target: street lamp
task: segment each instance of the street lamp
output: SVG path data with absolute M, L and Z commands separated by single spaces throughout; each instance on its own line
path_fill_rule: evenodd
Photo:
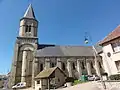
M 97 74 L 100 76 L 101 83 L 104 89 L 106 89 L 106 87 L 105 83 L 102 78 L 102 75 L 101 75 L 99 66 L 97 60 L 97 53 L 98 55 L 97 51 L 92 43 L 92 40 L 91 42 L 92 48 L 94 55 L 95 66 Z M 88 44 L 88 39 L 85 35 L 85 42 L 84 40 L 85 44 Z

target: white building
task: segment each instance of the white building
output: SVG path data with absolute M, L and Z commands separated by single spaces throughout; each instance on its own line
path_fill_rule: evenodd
M 109 73 L 107 74 L 109 75 L 116 74 L 120 73 L 120 25 L 107 36 L 99 43 L 102 47 L 102 50 L 103 52 L 99 54 L 102 56 L 104 67 L 105 72 Z

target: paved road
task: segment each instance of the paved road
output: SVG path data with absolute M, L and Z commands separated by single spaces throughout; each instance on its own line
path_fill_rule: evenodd
M 12 89 L 0 89 L 1 90 L 14 90 Z
M 98 87 L 96 84 L 96 82 L 87 82 L 85 83 L 84 83 L 73 86 L 61 89 L 56 89 L 59 90 L 103 90 L 103 89 Z

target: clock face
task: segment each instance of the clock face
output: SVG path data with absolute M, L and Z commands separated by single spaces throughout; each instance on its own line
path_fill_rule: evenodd
M 107 54 L 108 57 L 111 57 L 111 53 L 109 51 Z

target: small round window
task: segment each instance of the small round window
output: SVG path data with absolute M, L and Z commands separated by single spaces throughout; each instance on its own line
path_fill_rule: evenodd
M 107 54 L 108 57 L 111 57 L 111 53 L 109 51 Z

